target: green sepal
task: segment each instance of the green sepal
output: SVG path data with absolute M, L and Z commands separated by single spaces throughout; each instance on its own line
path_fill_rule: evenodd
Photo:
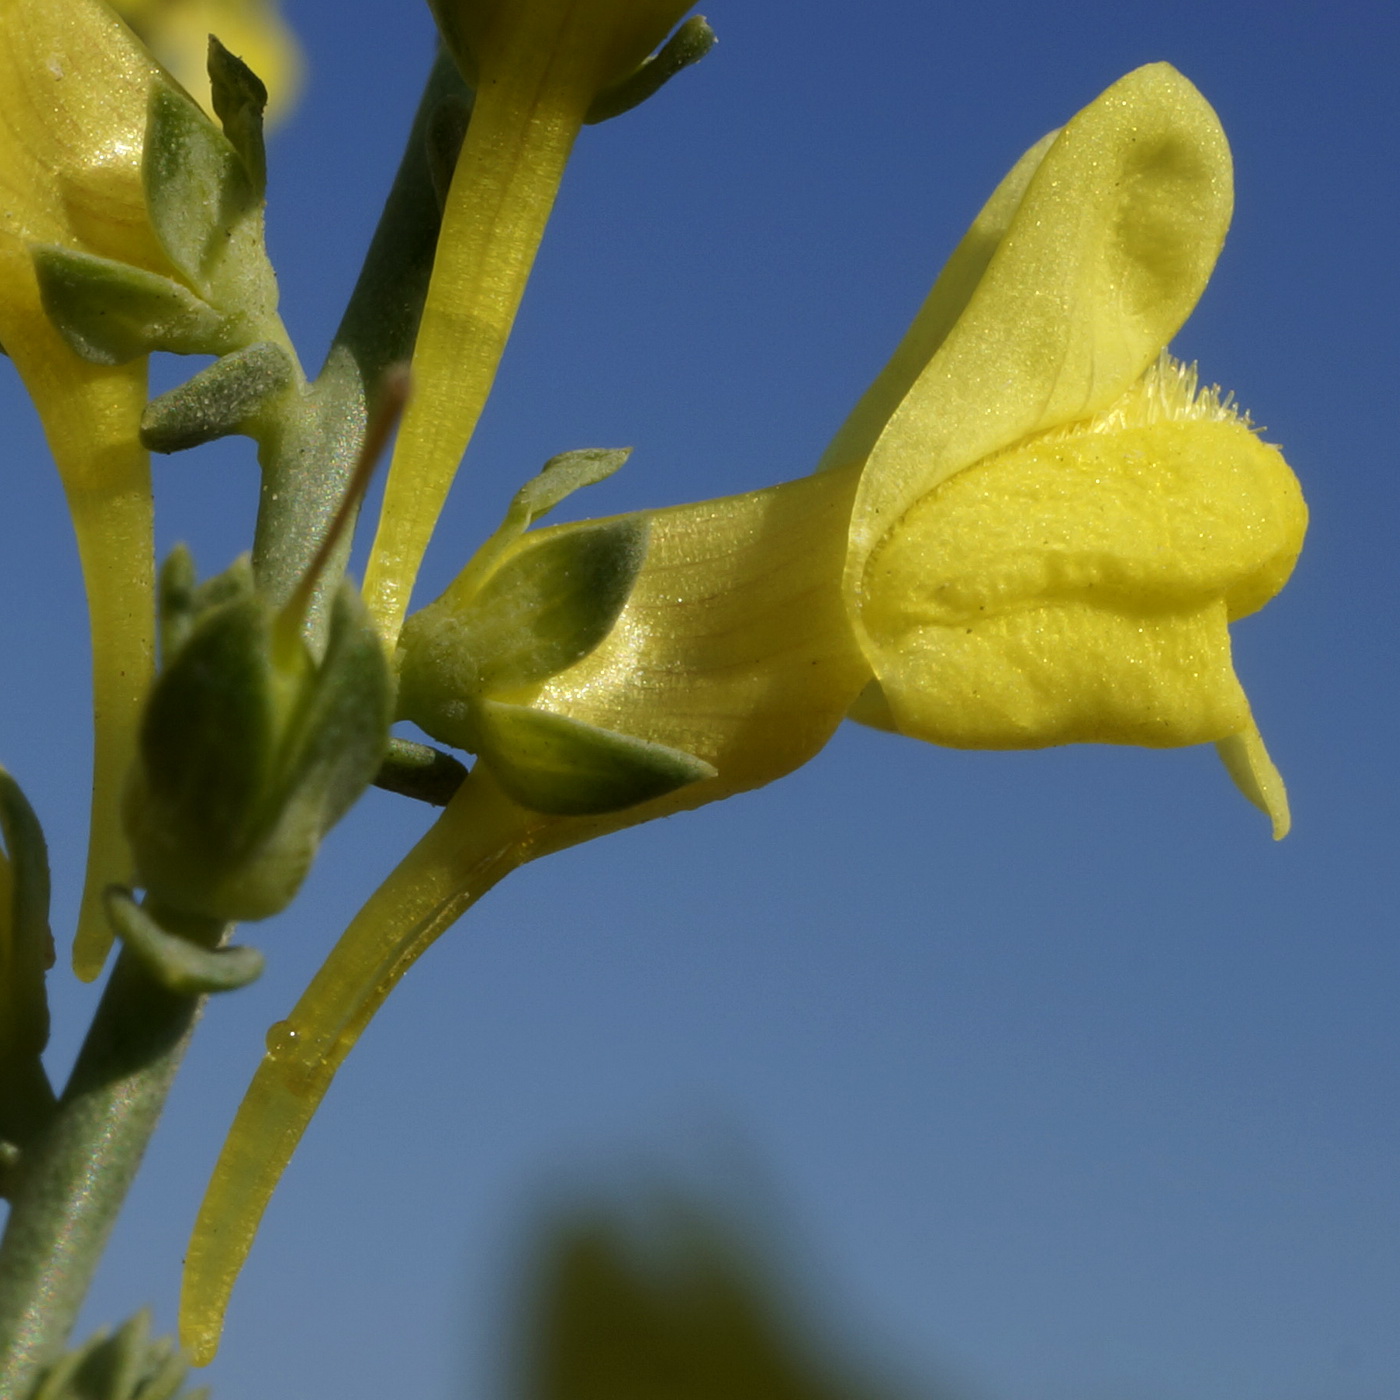
M 246 63 L 227 49 L 212 33 L 209 37 L 207 66 L 211 84 L 212 104 L 225 136 L 242 162 L 255 200 L 262 200 L 266 189 L 266 158 L 263 128 L 263 118 L 268 98 L 266 86 Z
M 612 449 L 591 448 L 575 450 L 557 455 L 546 462 L 539 473 L 517 491 L 507 512 L 507 521 L 520 520 L 522 530 L 541 518 L 567 497 L 580 489 L 597 483 L 611 476 L 623 466 L 631 455 L 632 448 Z
M 432 736 L 458 747 L 472 747 L 462 724 L 464 702 L 480 696 L 538 684 L 587 655 L 607 636 L 628 598 L 645 555 L 649 524 L 638 516 L 565 528 L 529 539 L 464 600 L 459 580 L 442 597 L 407 620 L 400 641 L 399 718 L 412 720 Z
M 224 353 L 237 347 L 237 337 L 229 319 L 180 283 L 144 269 L 54 245 L 34 245 L 32 255 L 45 311 L 70 347 L 86 361 L 115 366 L 156 350 L 180 353 Z
M 494 692 L 540 683 L 590 653 L 607 635 L 625 605 L 645 556 L 649 526 L 643 518 L 634 517 L 569 529 L 530 540 L 494 572 L 472 599 L 464 617 L 459 619 L 463 644 L 475 659 L 481 691 Z
M 157 982 L 169 991 L 182 995 L 196 995 L 241 989 L 255 981 L 264 970 L 265 960 L 260 950 L 247 946 L 208 948 L 164 928 L 122 888 L 114 885 L 105 892 L 104 901 L 108 918 L 114 932 Z
M 474 707 L 476 738 L 473 746 L 510 798 L 534 810 L 555 815 L 594 815 L 628 808 L 717 774 L 710 764 L 682 751 L 592 726 L 570 718 L 527 707 L 486 700 Z
M 717 42 L 717 36 L 703 16 L 693 16 L 682 24 L 656 54 L 647 59 L 630 75 L 597 95 L 585 113 L 584 123 L 597 124 L 629 111 L 652 96 L 678 73 L 706 56 Z
M 448 594 L 461 601 L 473 594 L 496 567 L 499 561 L 536 520 L 541 518 L 572 493 L 609 477 L 629 459 L 632 448 L 617 449 L 580 449 L 557 455 L 546 462 L 537 475 L 531 478 L 516 492 L 498 528 L 476 553 L 448 590 Z
M 232 228 L 260 206 L 261 197 L 236 147 L 186 94 L 166 84 L 158 84 L 151 90 L 142 173 L 151 223 L 167 256 L 193 287 L 208 295 L 215 270 L 229 248 Z
M 295 382 L 297 370 L 285 349 L 269 342 L 259 342 L 224 356 L 183 384 L 151 401 L 142 416 L 140 432 L 143 445 L 155 452 L 174 453 L 227 435 L 252 432 L 263 410 Z
M 141 883 L 161 905 L 188 915 L 227 920 L 264 918 L 287 906 L 302 882 L 323 836 L 372 780 L 382 760 L 392 709 L 392 681 L 378 636 L 353 586 L 343 582 L 333 604 L 326 653 L 316 664 L 299 635 L 286 634 L 287 621 L 254 588 L 246 562 L 192 592 L 187 567 L 177 556 L 162 572 L 164 666 L 148 699 L 139 734 L 139 757 L 123 806 Z
M 144 1308 L 113 1334 L 100 1331 L 81 1346 L 56 1360 L 46 1370 L 28 1400 L 209 1400 L 207 1386 L 187 1391 L 182 1389 L 188 1367 L 171 1338 L 152 1339 L 150 1312 Z

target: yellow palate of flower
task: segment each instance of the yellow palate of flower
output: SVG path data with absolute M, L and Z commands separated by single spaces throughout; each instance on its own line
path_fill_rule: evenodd
M 1249 706 L 1232 670 L 1226 622 L 1256 610 L 1283 585 L 1300 547 L 1307 516 L 1297 484 L 1281 455 L 1233 414 L 1181 392 L 1179 416 L 1152 419 L 1161 380 L 1187 381 L 1190 373 L 1165 357 L 1124 405 L 1081 427 L 1040 435 L 957 474 L 916 503 L 870 557 L 863 625 L 885 664 L 880 685 L 905 734 L 956 747 L 1035 747 L 1074 742 L 1128 743 L 1156 747 L 1217 741 L 1250 726 Z

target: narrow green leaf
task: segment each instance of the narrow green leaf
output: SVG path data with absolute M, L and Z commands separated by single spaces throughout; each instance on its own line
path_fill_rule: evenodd
M 260 977 L 266 963 L 262 952 L 249 946 L 207 948 L 162 928 L 128 891 L 114 886 L 106 890 L 105 905 L 112 928 L 153 977 L 169 991 L 185 996 L 241 989 Z
M 118 365 L 158 349 L 178 353 L 222 353 L 237 348 L 228 319 L 181 284 L 143 269 L 53 245 L 35 245 L 32 254 L 45 310 L 70 347 L 85 359 L 98 364 Z
M 678 750 L 528 707 L 485 701 L 477 708 L 478 751 L 506 792 L 518 802 L 537 811 L 561 815 L 590 815 L 619 810 L 663 795 L 687 784 L 717 775 L 711 764 Z
M 652 96 L 678 73 L 706 56 L 717 42 L 717 36 L 703 16 L 693 16 L 682 24 L 657 53 L 643 62 L 631 75 L 599 94 L 589 106 L 584 119 L 587 124 L 601 123 L 632 109 Z
M 312 691 L 298 719 L 295 732 L 285 742 L 282 776 L 286 786 L 280 801 L 314 826 L 316 841 L 345 814 L 373 779 L 384 758 L 393 712 L 393 682 L 384 648 L 356 587 L 343 579 L 333 602 L 326 652 L 316 672 Z
M 467 774 L 467 769 L 458 759 L 438 749 L 398 737 L 390 737 L 383 761 L 373 780 L 376 787 L 440 807 L 446 806 Z
M 163 453 L 181 451 L 227 435 L 249 432 L 261 411 L 295 381 L 296 369 L 284 348 L 268 342 L 259 342 L 224 356 L 189 380 L 150 402 L 141 420 L 141 441 L 150 450 Z

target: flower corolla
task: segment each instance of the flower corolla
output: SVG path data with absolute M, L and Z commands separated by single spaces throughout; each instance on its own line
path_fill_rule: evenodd
M 1213 110 L 1181 74 L 1160 63 L 1134 71 L 1021 160 L 995 193 L 939 278 L 908 335 L 827 452 L 827 464 L 863 461 L 845 569 L 849 615 L 875 678 L 855 708 L 855 717 L 939 744 L 975 748 L 1028 748 L 1082 741 L 1166 747 L 1215 741 L 1242 790 L 1268 812 L 1279 837 L 1288 829 L 1287 801 L 1232 668 L 1227 623 L 1258 609 L 1284 585 L 1301 547 L 1307 516 L 1293 472 L 1232 405 L 1164 351 L 1202 292 L 1228 228 L 1232 192 L 1229 150 Z

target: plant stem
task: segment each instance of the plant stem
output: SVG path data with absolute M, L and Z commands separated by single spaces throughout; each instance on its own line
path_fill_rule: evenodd
M 174 995 L 161 987 L 125 949 L 118 958 L 51 1127 L 25 1155 L 0 1254 L 0 1395 L 17 1399 L 27 1393 L 41 1368 L 61 1350 L 84 1298 L 121 1205 L 142 1158 L 202 1006 L 203 997 Z

